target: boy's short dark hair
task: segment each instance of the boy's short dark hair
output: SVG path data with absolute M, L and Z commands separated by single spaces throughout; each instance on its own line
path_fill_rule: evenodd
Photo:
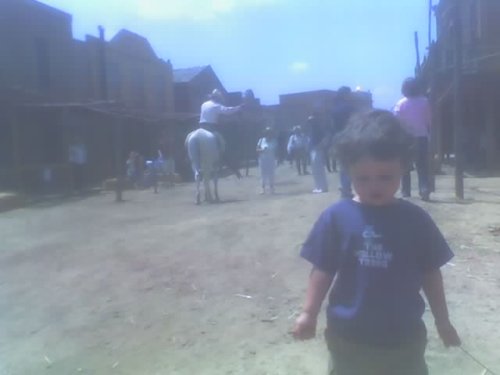
M 351 95 L 352 91 L 350 87 L 348 86 L 341 86 L 337 91 L 337 98 L 341 99 L 345 99 Z
M 376 160 L 385 161 L 399 159 L 404 167 L 408 167 L 412 159 L 413 152 L 412 148 L 413 142 L 413 138 L 406 130 L 395 116 L 390 111 L 374 109 L 370 111 L 354 115 L 350 120 L 347 126 L 338 136 L 335 142 L 335 147 L 337 159 L 345 167 L 349 167 L 364 158 L 372 158 Z
M 423 95 L 423 86 L 420 80 L 417 79 L 412 77 L 411 77 L 404 79 L 401 89 L 402 94 L 406 97 L 408 98 L 412 98 L 417 97 L 421 95 Z

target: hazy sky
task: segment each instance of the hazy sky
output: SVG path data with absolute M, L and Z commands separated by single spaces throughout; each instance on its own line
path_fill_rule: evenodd
M 106 38 L 110 40 L 122 27 L 147 37 L 160 58 L 170 59 L 175 69 L 210 64 L 228 91 L 243 91 L 251 87 L 264 104 L 277 104 L 280 94 L 320 89 L 336 89 L 342 85 L 358 86 L 373 93 L 376 106 L 390 108 L 399 97 L 401 80 L 413 73 L 416 61 L 413 38 L 414 30 L 419 32 L 422 56 L 427 46 L 427 24 L 428 0 L 98 0 L 42 0 L 42 2 L 73 14 L 73 37 L 81 39 L 87 34 L 97 35 L 97 25 L 102 24 L 106 30 Z

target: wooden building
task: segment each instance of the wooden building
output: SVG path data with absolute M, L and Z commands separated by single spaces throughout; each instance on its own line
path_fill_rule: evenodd
M 24 97 L 22 100 L 0 100 L 0 188 L 27 192 L 42 191 L 67 191 L 72 189 L 73 183 L 69 155 L 70 144 L 78 138 L 84 144 L 87 151 L 87 157 L 85 178 L 87 184 L 94 185 L 108 178 L 123 174 L 126 161 L 129 151 L 137 151 L 147 159 L 156 158 L 160 144 L 170 149 L 170 157 L 184 162 L 183 135 L 178 133 L 191 118 L 177 114 L 155 117 L 132 113 L 128 109 L 113 102 L 59 103 L 49 103 Z M 7 95 L 12 99 L 12 91 Z
M 178 69 L 174 69 L 173 74 L 175 98 L 175 102 L 174 107 L 177 112 L 186 113 L 199 113 L 201 104 L 208 99 L 208 95 L 215 89 L 220 90 L 225 97 L 227 92 L 216 74 L 210 65 L 193 67 Z
M 423 64 L 420 75 L 429 88 L 434 114 L 434 150 L 440 161 L 454 152 L 453 93 L 453 72 L 455 64 L 456 30 L 455 20 L 460 19 L 462 58 L 460 108 L 463 121 L 463 135 L 460 145 L 463 151 L 465 166 L 470 169 L 498 169 L 500 165 L 500 107 L 497 102 L 500 95 L 500 25 L 500 2 L 496 0 L 441 0 L 435 9 L 437 29 L 437 39 L 430 47 L 428 55 Z
M 181 165 L 185 158 L 177 148 L 183 149 L 183 142 L 174 143 L 178 137 L 176 129 L 183 129 L 185 122 L 191 120 L 190 116 L 174 113 L 173 69 L 169 61 L 164 61 L 157 56 L 146 38 L 127 30 L 122 30 L 107 42 L 103 33 L 99 37 L 87 36 L 84 41 L 73 39 L 71 15 L 34 0 L 1 0 L 0 5 L 0 187 L 31 191 L 39 190 L 43 184 L 55 189 L 67 188 L 72 184 L 68 172 L 68 144 L 75 137 L 81 137 L 88 149 L 88 180 L 95 183 L 115 175 L 131 150 L 137 150 L 148 158 L 154 157 L 160 139 L 169 139 L 172 155 L 177 156 Z

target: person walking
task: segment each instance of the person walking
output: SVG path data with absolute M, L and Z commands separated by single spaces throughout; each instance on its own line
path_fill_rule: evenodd
M 352 92 L 349 86 L 342 86 L 337 90 L 337 94 L 332 113 L 333 123 L 333 140 L 345 129 L 350 118 L 356 110 L 352 102 Z M 340 192 L 342 198 L 350 198 L 353 196 L 350 177 L 345 167 L 339 164 Z
M 328 191 L 328 186 L 325 169 L 324 149 L 326 144 L 326 133 L 322 126 L 322 124 L 316 116 L 313 115 L 308 118 L 307 123 L 310 132 L 309 145 L 311 164 L 311 169 L 313 177 L 314 185 L 313 193 L 323 193 Z
M 422 87 L 418 80 L 414 78 L 406 78 L 402 85 L 402 93 L 404 97 L 399 101 L 394 108 L 395 115 L 400 119 L 407 130 L 412 134 L 414 142 L 415 158 L 415 163 L 417 172 L 419 193 L 422 200 L 429 201 L 430 197 L 429 176 L 429 141 L 431 126 L 431 108 L 428 99 L 424 96 Z M 401 189 L 403 197 L 411 197 L 411 168 L 408 168 L 401 181 Z
M 68 159 L 71 167 L 73 187 L 75 191 L 81 193 L 86 185 L 86 168 L 88 156 L 87 149 L 86 145 L 85 145 L 81 136 L 76 136 L 73 141 L 69 146 L 68 155 Z
M 264 130 L 263 137 L 259 139 L 256 150 L 258 155 L 262 186 L 261 194 L 266 194 L 266 186 L 271 194 L 275 193 L 274 181 L 275 177 L 276 161 L 277 141 L 273 131 L 269 126 Z

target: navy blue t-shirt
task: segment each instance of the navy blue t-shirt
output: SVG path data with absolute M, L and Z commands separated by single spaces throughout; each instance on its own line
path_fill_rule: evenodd
M 415 339 L 421 334 L 423 325 L 422 320 L 425 304 L 420 294 L 424 273 L 438 269 L 450 260 L 453 255 L 445 239 L 429 215 L 421 208 L 407 201 L 400 200 L 385 206 L 372 206 L 349 200 L 342 200 L 325 210 L 315 224 L 302 248 L 301 256 L 312 263 L 317 269 L 336 276 L 327 307 L 328 331 L 355 342 L 386 345 L 397 345 Z

